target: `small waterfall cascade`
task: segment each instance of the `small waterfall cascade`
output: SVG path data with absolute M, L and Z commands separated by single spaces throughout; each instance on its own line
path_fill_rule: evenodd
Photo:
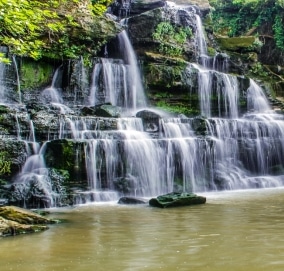
M 59 94 L 59 90 L 60 86 L 58 83 L 58 79 L 60 75 L 60 68 L 62 67 L 58 67 L 55 72 L 53 77 L 52 82 L 50 86 L 43 90 L 41 94 L 45 101 L 51 103 L 57 103 L 62 104 L 63 102 L 62 96 Z
M 60 114 L 66 114 L 71 112 L 71 109 L 66 105 L 64 103 L 61 92 L 62 91 L 61 84 L 62 70 L 62 66 L 59 66 L 55 71 L 54 75 L 53 76 L 51 85 L 43 90 L 41 93 L 41 97 L 44 102 L 48 104 L 52 107 L 56 109 L 57 109 Z
M 14 54 L 13 56 L 8 55 L 8 48 L 3 46 L 0 46 L 0 52 L 9 57 L 10 61 L 10 65 L 0 62 L 0 104 L 21 104 L 22 102 L 22 97 L 20 85 L 20 80 L 17 60 Z
M 28 157 L 20 173 L 16 177 L 14 184 L 15 190 L 14 197 L 16 197 L 18 201 L 22 201 L 22 204 L 26 207 L 25 201 L 35 201 L 34 206 L 39 207 L 45 207 L 56 206 L 56 200 L 61 196 L 55 192 L 55 188 L 50 179 L 48 170 L 46 167 L 43 155 L 45 151 L 45 143 L 38 151 Z M 41 203 L 36 202 L 40 200 L 36 197 L 42 194 L 46 196 L 40 199 Z
M 0 102 L 3 103 L 5 102 L 5 88 L 6 90 L 4 81 L 5 77 L 5 67 L 7 65 L 1 62 L 0 63 Z
M 105 58 L 101 58 L 94 67 L 92 77 L 92 83 L 89 98 L 89 105 L 96 105 L 104 103 L 110 103 L 115 106 L 120 106 L 127 110 L 134 110 L 145 107 L 147 104 L 140 72 L 136 56 L 127 34 L 127 33 L 124 29 L 118 36 L 119 53 L 122 57 L 119 59 Z
M 22 103 L 22 96 L 21 92 L 20 79 L 18 66 L 17 61 L 15 55 L 13 55 L 12 58 L 16 73 L 17 86 L 18 98 L 18 102 L 21 103 Z
M 203 29 L 202 21 L 199 15 L 195 14 L 196 20 L 196 45 L 199 57 L 202 65 L 205 66 L 206 66 L 206 61 L 208 57 L 207 49 L 207 45 L 204 33 L 202 27 Z

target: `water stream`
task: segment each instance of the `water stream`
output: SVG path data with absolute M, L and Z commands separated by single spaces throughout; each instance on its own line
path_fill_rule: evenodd
M 63 219 L 63 223 L 51 226 L 49 230 L 36 234 L 1 239 L 1 253 L 0 258 L 1 270 L 28 271 L 33 270 L 46 271 L 50 270 L 59 271 L 86 271 L 94 269 L 100 271 L 110 270 L 115 271 L 145 271 L 162 270 L 166 271 L 179 270 L 186 271 L 190 270 L 211 271 L 265 271 L 269 270 L 282 271 L 284 266 L 284 261 L 282 255 L 284 244 L 282 238 L 284 222 L 283 216 L 284 196 L 284 189 L 264 189 L 241 191 L 205 193 L 208 202 L 204 205 L 183 208 L 165 209 L 151 208 L 147 206 L 120 206 L 115 203 L 86 205 L 68 209 L 51 209 L 51 218 Z

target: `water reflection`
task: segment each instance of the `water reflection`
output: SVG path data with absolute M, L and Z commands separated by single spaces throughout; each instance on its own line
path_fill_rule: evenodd
M 50 270 L 61 271 L 66 270 L 79 271 L 92 270 L 101 271 L 110 270 L 114 271 L 155 270 L 185 270 L 236 271 L 284 270 L 284 261 L 282 254 L 284 247 L 283 231 L 284 223 L 284 188 L 274 189 L 211 193 L 206 195 L 208 200 L 205 205 L 172 209 L 157 209 L 146 206 L 97 205 L 83 206 L 67 209 L 53 209 L 52 217 L 68 220 L 60 225 L 54 225 L 46 232 L 35 234 L 1 239 L 1 251 L 0 258 L 1 270 L 41 271 Z

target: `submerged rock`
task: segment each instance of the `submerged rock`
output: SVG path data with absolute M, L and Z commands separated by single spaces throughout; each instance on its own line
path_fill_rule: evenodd
M 56 223 L 56 221 L 49 219 L 28 210 L 17 207 L 11 206 L 4 206 L 0 208 L 0 236 L 18 235 L 19 234 L 36 232 L 41 231 L 48 229 L 47 223 L 48 224 Z
M 149 201 L 144 199 L 143 198 L 129 197 L 128 197 L 121 197 L 118 202 L 118 204 L 145 204 Z
M 163 195 L 150 199 L 149 204 L 150 206 L 155 207 L 163 208 L 174 207 L 185 206 L 199 204 L 203 204 L 206 202 L 206 198 L 201 196 L 195 195 L 197 194 L 181 193 L 180 193 L 175 192 Z

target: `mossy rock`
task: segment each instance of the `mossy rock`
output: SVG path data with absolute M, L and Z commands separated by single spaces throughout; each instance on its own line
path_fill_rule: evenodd
M 155 207 L 163 208 L 174 207 L 188 206 L 189 205 L 203 204 L 206 202 L 206 198 L 201 196 L 195 195 L 197 194 L 181 193 L 180 193 L 175 192 L 163 195 L 150 199 L 149 204 L 150 206 Z
M 26 225 L 45 224 L 49 224 L 56 223 L 56 221 L 46 218 L 40 215 L 28 210 L 21 208 L 13 206 L 3 206 L 1 207 L 0 208 L 0 217 L 4 218 L 4 219 L 13 221 L 22 224 Z
M 45 225 L 29 225 L 21 224 L 17 222 L 5 219 L 1 217 L 0 218 L 0 236 L 6 236 L 17 235 L 21 234 L 38 232 L 41 231 L 46 230 L 49 228 Z
M 254 47 L 255 37 L 249 36 L 245 37 L 231 37 L 233 38 L 225 37 L 221 37 L 217 38 L 217 40 L 221 48 L 224 50 L 239 52 L 241 52 L 246 51 L 244 52 L 250 51 L 254 51 Z
M 47 224 L 57 223 L 57 221 L 50 219 L 44 217 L 31 211 L 21 208 L 13 206 L 2 206 L 0 209 L 0 236 L 7 236 L 23 234 L 28 233 L 32 233 L 47 230 L 48 228 Z
M 20 76 L 21 80 L 20 85 L 21 83 L 21 89 L 28 90 L 33 90 L 49 85 L 51 82 L 54 71 L 54 67 L 50 64 L 45 62 L 38 62 L 28 59 L 23 59 L 21 63 L 20 73 L 21 77 Z

